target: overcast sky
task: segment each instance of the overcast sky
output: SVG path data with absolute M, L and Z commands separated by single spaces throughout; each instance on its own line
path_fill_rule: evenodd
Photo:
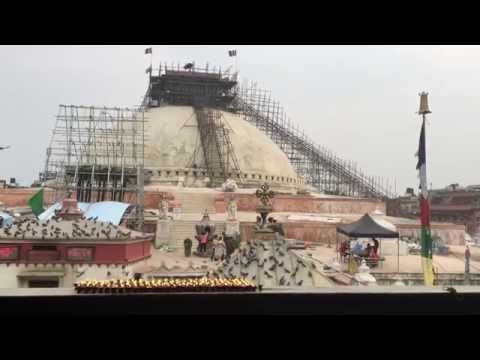
M 417 149 L 421 123 L 418 115 L 419 91 L 428 91 L 431 111 L 427 131 L 427 161 L 428 181 L 436 188 L 455 182 L 465 185 L 480 183 L 477 159 L 477 145 L 480 133 L 478 97 L 480 90 L 480 46 L 179 46 L 153 46 L 154 68 L 159 61 L 186 63 L 193 60 L 198 66 L 208 62 L 226 68 L 233 63 L 226 53 L 228 49 L 237 49 L 237 64 L 241 77 L 257 81 L 260 87 L 269 89 L 285 108 L 290 118 L 297 123 L 318 143 L 324 145 L 346 159 L 355 161 L 369 174 L 389 178 L 392 184 L 396 178 L 397 193 L 403 193 L 406 187 L 418 188 L 415 153 Z M 149 64 L 149 57 L 144 55 L 145 46 L 0 46 L 0 145 L 12 145 L 11 149 L 0 151 L 0 178 L 14 177 L 23 185 L 30 185 L 44 166 L 45 154 L 54 126 L 59 104 L 129 106 L 139 104 L 147 86 L 146 68 Z

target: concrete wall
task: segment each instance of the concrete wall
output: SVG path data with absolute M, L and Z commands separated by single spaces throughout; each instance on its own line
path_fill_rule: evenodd
M 65 275 L 60 280 L 60 287 L 73 287 L 74 283 L 81 280 L 90 279 L 103 280 L 111 278 L 133 278 L 133 269 L 137 264 L 128 265 L 122 268 L 122 266 L 104 265 L 77 265 L 73 266 L 67 265 L 39 265 L 35 266 L 22 264 L 18 265 L 12 265 L 0 264 L 0 288 L 14 288 L 27 286 L 27 282 L 22 280 L 24 278 L 17 276 L 21 274 L 34 273 L 36 274 L 45 273 L 45 277 L 49 277 L 49 274 L 56 273 L 62 273 Z
M 461 225 L 445 224 L 431 224 L 432 236 L 437 235 L 448 245 L 465 245 L 465 226 Z M 421 236 L 421 230 L 420 225 L 403 225 L 396 225 L 401 237 L 402 236 L 408 236 L 413 237 L 419 239 Z
M 315 221 L 304 221 L 288 222 L 282 223 L 287 238 L 297 239 L 316 244 L 329 244 L 335 248 L 337 242 L 342 242 L 343 235 L 337 233 L 336 229 L 338 224 L 334 223 L 326 223 Z M 447 245 L 465 245 L 465 239 L 464 241 L 465 231 L 464 226 L 448 224 L 432 224 L 432 235 L 438 234 Z M 401 236 L 413 236 L 418 238 L 420 235 L 420 225 L 412 224 L 408 225 L 400 224 L 395 224 Z M 253 229 L 254 223 L 250 222 L 244 222 L 240 224 L 241 240 L 244 241 L 253 237 L 254 230 Z
M 337 236 L 335 225 L 317 222 L 287 222 L 282 224 L 285 232 L 285 238 L 290 239 L 296 239 L 301 240 L 315 244 L 330 244 L 335 247 Z M 240 226 L 241 240 L 246 241 L 253 238 L 254 234 L 254 223 L 241 223 Z

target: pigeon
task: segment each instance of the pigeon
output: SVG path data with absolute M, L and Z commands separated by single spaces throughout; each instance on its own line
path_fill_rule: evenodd
M 313 263 L 311 263 L 311 267 L 314 269 L 316 269 L 316 265 Z
M 457 292 L 457 290 L 453 287 L 445 287 L 444 290 L 445 290 L 449 293 L 452 294 L 456 294 Z
M 284 267 L 284 271 L 287 273 L 291 273 L 291 271 L 289 269 L 285 268 Z
M 279 263 L 278 264 L 279 267 L 283 267 L 284 263 L 283 261 Z
M 269 271 L 273 271 L 276 267 L 276 264 L 273 264 L 269 269 Z
M 264 271 L 265 276 L 269 277 L 267 278 L 271 278 L 274 276 L 270 275 L 267 271 Z
M 309 277 L 312 277 L 313 275 L 311 271 L 309 271 L 308 274 Z
M 282 285 L 282 287 L 285 283 L 285 279 L 283 276 L 279 281 L 279 285 Z
M 301 286 L 303 282 L 303 280 L 300 280 L 297 284 L 297 286 Z

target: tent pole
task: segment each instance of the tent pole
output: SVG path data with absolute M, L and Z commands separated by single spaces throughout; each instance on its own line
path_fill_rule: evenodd
M 399 274 L 399 237 L 397 237 L 397 274 Z
M 339 253 L 338 238 L 338 234 L 336 231 L 336 245 L 337 259 L 337 263 L 338 261 L 341 265 L 341 259 L 339 257 Z

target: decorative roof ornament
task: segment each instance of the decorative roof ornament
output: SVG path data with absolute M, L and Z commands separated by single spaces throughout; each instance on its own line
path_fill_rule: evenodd
M 421 92 L 420 94 L 419 92 L 420 100 L 420 105 L 418 113 L 421 115 L 431 113 L 428 103 L 428 93 L 426 92 Z
M 271 199 L 275 196 L 275 192 L 271 190 L 270 189 L 269 185 L 266 183 L 262 184 L 259 189 L 257 189 L 256 193 L 256 197 L 259 198 L 263 205 L 264 206 L 271 206 L 270 199 Z
M 260 199 L 261 205 L 257 207 L 257 211 L 260 213 L 262 221 L 260 225 L 260 229 L 265 229 L 267 224 L 266 220 L 267 216 L 273 209 L 270 201 L 275 195 L 274 191 L 272 191 L 267 183 L 264 183 L 256 192 L 256 197 Z

